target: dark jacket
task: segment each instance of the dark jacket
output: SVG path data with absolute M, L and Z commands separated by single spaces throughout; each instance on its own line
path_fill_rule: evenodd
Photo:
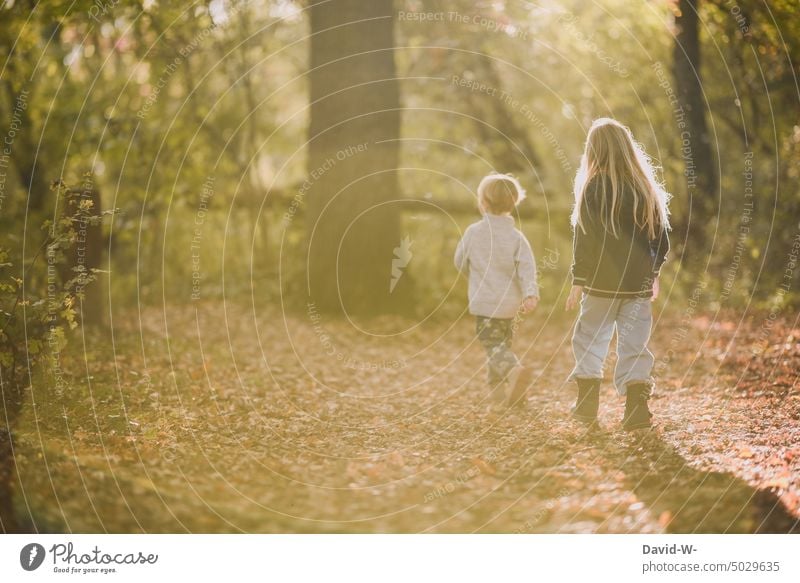
M 634 199 L 631 186 L 625 185 L 620 195 L 620 211 L 616 238 L 611 230 L 610 220 L 606 221 L 606 228 L 601 221 L 601 198 L 603 194 L 602 181 L 609 179 L 594 177 L 587 186 L 580 211 L 585 233 L 578 224 L 574 229 L 572 277 L 574 285 L 584 286 L 587 293 L 596 296 L 614 298 L 652 297 L 652 284 L 667 256 L 669 245 L 667 230 L 660 227 L 656 229 L 656 239 L 650 240 L 647 229 L 635 226 L 633 205 Z M 610 198 L 611 186 L 607 181 L 606 188 Z

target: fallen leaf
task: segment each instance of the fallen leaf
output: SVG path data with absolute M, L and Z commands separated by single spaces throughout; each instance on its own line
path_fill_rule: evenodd
M 474 457 L 471 461 L 474 466 L 483 473 L 487 475 L 494 476 L 496 472 L 495 468 L 485 461 L 479 457 Z

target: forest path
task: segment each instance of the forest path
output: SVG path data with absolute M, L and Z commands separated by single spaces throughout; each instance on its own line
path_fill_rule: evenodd
M 797 531 L 800 512 L 800 349 L 798 325 L 778 320 L 762 339 L 760 321 L 737 322 L 675 317 L 659 319 L 652 342 L 661 381 L 652 403 L 657 429 L 626 434 L 619 429 L 623 403 L 606 383 L 602 393 L 600 429 L 589 431 L 568 418 L 574 388 L 565 382 L 571 366 L 570 319 L 540 311 L 521 324 L 514 347 L 537 372 L 526 406 L 500 414 L 487 414 L 482 350 L 475 340 L 472 319 L 419 323 L 387 318 L 366 323 L 368 331 L 315 313 L 292 315 L 221 304 L 206 304 L 127 314 L 115 323 L 114 352 L 110 338 L 92 338 L 86 351 L 62 355 L 62 367 L 84 377 L 61 398 L 35 386 L 18 444 L 22 488 L 16 504 L 43 531 L 103 532 L 780 532 Z M 750 346 L 767 339 L 756 361 Z

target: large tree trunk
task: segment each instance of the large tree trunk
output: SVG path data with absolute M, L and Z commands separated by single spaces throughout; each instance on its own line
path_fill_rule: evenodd
M 678 6 L 679 12 L 675 18 L 676 35 L 673 55 L 674 61 L 674 72 L 679 102 L 685 115 L 686 128 L 681 138 L 688 192 L 692 211 L 690 232 L 697 236 L 702 236 L 703 227 L 714 214 L 715 200 L 718 195 L 719 183 L 716 163 L 705 117 L 706 104 L 704 99 L 701 72 L 701 48 L 699 36 L 699 18 L 698 11 L 700 0 L 679 0 Z
M 353 314 L 375 314 L 400 311 L 407 305 L 411 290 L 410 278 L 401 274 L 411 256 L 407 247 L 401 247 L 400 211 L 398 179 L 399 91 L 394 62 L 393 0 L 331 0 L 311 4 L 310 134 L 307 185 L 302 192 L 308 203 L 308 279 L 310 299 L 320 311 Z M 393 260 L 401 275 L 393 280 Z
M 24 527 L 15 515 L 13 502 L 14 484 L 17 475 L 14 454 L 13 435 L 20 416 L 22 405 L 22 393 L 19 382 L 14 377 L 14 367 L 4 368 L 0 372 L 0 533 L 14 533 L 30 531 Z

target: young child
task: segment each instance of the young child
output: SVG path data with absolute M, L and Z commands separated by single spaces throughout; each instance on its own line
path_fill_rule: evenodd
M 488 363 L 488 380 L 491 391 L 492 408 L 517 404 L 523 397 L 532 377 L 532 370 L 522 366 L 511 348 L 514 319 L 520 311 L 529 312 L 536 307 L 539 297 L 535 259 L 527 239 L 516 227 L 511 213 L 524 198 L 525 193 L 517 179 L 510 175 L 494 173 L 483 178 L 478 188 L 478 205 L 483 218 L 467 228 L 455 251 L 455 265 L 460 272 L 468 277 L 469 312 L 476 317 L 476 329 L 478 338 L 487 353 Z
M 629 430 L 650 427 L 652 416 L 647 403 L 653 388 L 651 373 L 655 359 L 647 347 L 652 325 L 651 302 L 657 297 L 659 289 L 659 273 L 669 249 L 668 194 L 657 180 L 649 159 L 628 128 L 613 119 L 603 118 L 595 121 L 590 128 L 574 186 L 575 205 L 572 216 L 574 235 L 573 285 L 566 303 L 566 310 L 573 309 L 580 300 L 581 309 L 572 340 L 576 364 L 570 378 L 578 384 L 578 395 L 572 414 L 578 420 L 591 423 L 596 422 L 599 404 L 599 389 L 603 373 L 603 364 L 615 328 L 617 333 L 617 362 L 613 380 L 617 392 L 627 397 L 622 428 Z

